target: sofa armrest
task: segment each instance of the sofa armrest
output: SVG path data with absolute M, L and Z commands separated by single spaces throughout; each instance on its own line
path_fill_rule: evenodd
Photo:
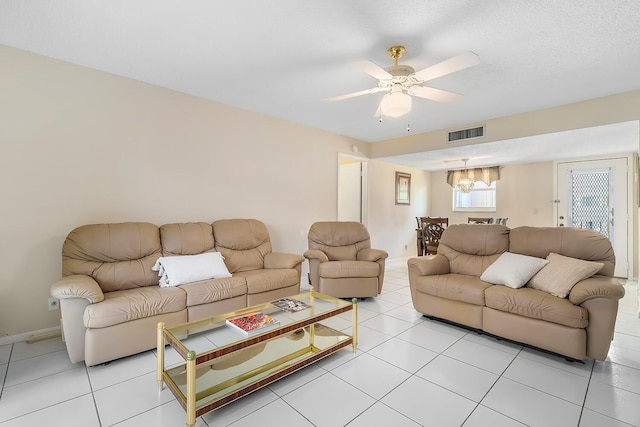
M 419 276 L 438 275 L 446 274 L 450 273 L 450 268 L 448 259 L 442 255 L 438 254 L 436 255 L 410 258 L 407 262 L 409 270 Z
M 80 298 L 87 299 L 91 303 L 96 303 L 104 300 L 104 295 L 99 285 L 92 277 L 85 275 L 70 275 L 62 278 L 52 285 L 50 289 L 51 295 L 57 299 Z
M 586 301 L 596 298 L 621 299 L 624 295 L 626 291 L 618 279 L 612 277 L 596 275 L 577 283 L 572 289 L 568 297 L 569 301 L 575 305 L 579 305 Z
M 382 259 L 386 259 L 388 257 L 388 253 L 382 250 L 369 248 L 361 250 L 357 252 L 356 257 L 358 261 L 365 261 L 376 262 Z
M 315 259 L 319 260 L 319 262 L 327 262 L 328 258 L 326 254 L 320 250 L 315 249 L 311 249 L 306 251 L 305 250 L 304 257 L 310 260 Z
M 283 253 L 275 252 L 271 252 L 266 255 L 264 259 L 264 265 L 265 269 L 269 269 L 288 268 L 293 269 L 300 265 L 305 259 L 303 256 L 295 254 Z

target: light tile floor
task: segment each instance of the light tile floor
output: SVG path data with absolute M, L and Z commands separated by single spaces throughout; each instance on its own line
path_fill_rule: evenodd
M 498 426 L 563 426 L 598 427 L 640 425 L 640 320 L 638 316 L 637 283 L 626 283 L 626 297 L 621 301 L 615 336 L 608 359 L 603 362 L 570 363 L 560 358 L 424 318 L 412 308 L 405 262 L 388 263 L 383 295 L 359 303 L 360 345 L 356 354 L 346 349 L 219 410 L 198 418 L 196 426 L 400 426 Z M 54 339 L 31 344 L 19 343 L 0 347 L 0 427 L 33 426 L 183 426 L 186 414 L 167 389 L 159 393 L 155 380 L 156 354 L 151 351 L 95 367 L 70 364 L 62 340 Z M 350 316 L 347 312 L 342 318 L 331 319 L 330 326 L 350 330 Z

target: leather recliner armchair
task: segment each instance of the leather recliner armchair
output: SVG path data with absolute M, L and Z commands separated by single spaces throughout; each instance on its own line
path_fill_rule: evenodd
M 367 230 L 361 223 L 348 221 L 342 222 L 317 222 L 312 225 L 308 234 L 308 250 L 303 254 L 309 261 L 310 283 L 318 292 L 340 298 L 355 297 L 363 298 L 368 297 L 374 297 L 380 294 L 382 290 L 385 266 L 385 259 L 389 256 L 386 251 L 371 248 L 370 236 Z

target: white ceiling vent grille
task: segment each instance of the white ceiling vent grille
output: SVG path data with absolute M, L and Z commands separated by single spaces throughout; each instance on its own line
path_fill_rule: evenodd
M 448 143 L 457 142 L 457 141 L 485 137 L 485 126 L 483 125 L 478 127 L 448 132 Z

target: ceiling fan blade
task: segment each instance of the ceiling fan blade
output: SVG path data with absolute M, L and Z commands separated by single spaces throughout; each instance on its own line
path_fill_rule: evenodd
M 409 88 L 408 93 L 415 96 L 439 102 L 449 103 L 453 102 L 458 101 L 463 98 L 463 95 L 452 92 L 434 88 L 422 86 L 414 85 Z
M 479 63 L 479 56 L 470 51 L 451 58 L 427 68 L 414 73 L 415 78 L 420 81 L 427 81 L 471 67 Z
M 378 92 L 388 90 L 387 88 L 378 87 L 367 89 L 352 93 L 324 99 L 322 101 L 327 103 L 329 102 L 333 102 L 351 98 L 369 94 L 377 93 Z
M 379 80 L 386 80 L 394 78 L 391 74 L 376 64 L 370 61 L 358 61 L 354 62 L 354 66 L 360 70 L 366 73 Z
M 374 117 L 378 117 L 380 118 L 382 114 L 381 112 L 381 108 L 379 103 L 376 111 L 374 115 Z

